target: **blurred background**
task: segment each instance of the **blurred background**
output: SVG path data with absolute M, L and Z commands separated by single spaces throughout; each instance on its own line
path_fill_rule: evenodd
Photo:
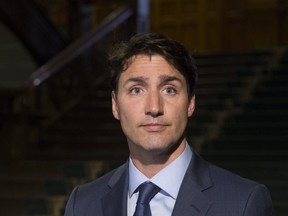
M 0 216 L 58 216 L 63 215 L 65 204 L 72 189 L 77 185 L 97 178 L 125 161 L 129 155 L 125 139 L 118 122 L 112 117 L 111 108 L 110 89 L 108 83 L 109 75 L 106 65 L 107 50 L 116 42 L 126 39 L 138 32 L 156 32 L 163 33 L 179 41 L 189 48 L 195 57 L 198 68 L 199 82 L 196 93 L 197 103 L 195 113 L 188 123 L 187 136 L 190 144 L 207 160 L 243 176 L 265 184 L 270 189 L 277 216 L 286 216 L 288 212 L 288 108 L 288 1 L 280 0 L 137 0 L 0 0 Z

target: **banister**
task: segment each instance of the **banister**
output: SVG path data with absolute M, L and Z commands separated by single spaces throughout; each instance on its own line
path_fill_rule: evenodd
M 124 6 L 112 12 L 105 20 L 101 22 L 97 28 L 92 30 L 74 42 L 73 42 L 45 64 L 35 71 L 28 79 L 25 84 L 27 86 L 32 86 L 36 87 L 43 83 L 46 80 L 52 76 L 69 63 L 79 56 L 107 34 L 112 31 L 115 27 L 119 25 L 128 19 L 134 14 L 134 11 L 131 7 Z

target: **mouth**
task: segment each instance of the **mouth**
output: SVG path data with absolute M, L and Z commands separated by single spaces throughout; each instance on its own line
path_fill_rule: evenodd
M 159 132 L 165 130 L 168 126 L 167 124 L 151 123 L 147 123 L 149 124 L 144 124 L 140 126 L 146 130 L 146 131 L 151 132 Z

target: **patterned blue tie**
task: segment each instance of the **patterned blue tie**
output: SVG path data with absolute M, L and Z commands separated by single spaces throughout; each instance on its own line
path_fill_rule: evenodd
M 161 189 L 157 186 L 154 184 L 150 182 L 144 182 L 146 183 L 142 183 L 138 188 L 139 192 L 139 194 L 137 202 L 136 209 L 133 216 L 151 216 L 151 211 L 149 203 L 152 199 Z

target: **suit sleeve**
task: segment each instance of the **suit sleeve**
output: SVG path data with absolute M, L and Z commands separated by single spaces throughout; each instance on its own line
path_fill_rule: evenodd
M 270 194 L 267 188 L 263 185 L 257 185 L 251 193 L 247 201 L 246 207 L 244 212 L 243 216 L 274 216 L 274 211 L 272 202 Z
M 75 198 L 78 188 L 77 186 L 72 192 L 66 205 L 65 212 L 64 216 L 74 216 L 74 208 Z

